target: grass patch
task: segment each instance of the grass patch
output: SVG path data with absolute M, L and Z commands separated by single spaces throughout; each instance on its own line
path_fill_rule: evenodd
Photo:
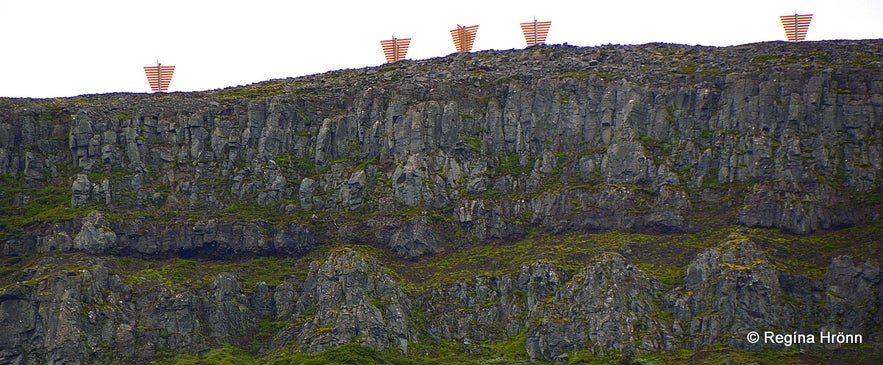
M 853 57 L 852 64 L 855 66 L 865 68 L 871 70 L 879 70 L 879 64 L 881 61 L 881 57 L 865 52 L 859 52 Z
M 9 288 L 17 286 L 33 287 L 53 277 L 77 275 L 96 266 L 96 261 L 87 256 L 76 254 L 58 253 L 60 254 L 46 255 L 12 256 L 5 257 L 0 261 L 4 266 L 8 264 L 13 270 L 1 270 L 3 280 L 0 284 L 0 293 Z
M 390 352 L 382 352 L 372 348 L 355 344 L 348 344 L 331 348 L 324 351 L 313 353 L 303 353 L 299 352 L 287 353 L 284 351 L 280 351 L 276 354 L 267 356 L 261 359 L 260 364 L 275 365 L 338 365 L 351 364 L 370 365 L 401 364 L 430 364 L 438 362 L 423 362 L 428 359 L 421 359 L 413 358 Z
M 287 91 L 285 80 L 272 80 L 245 86 L 233 87 L 207 93 L 209 94 L 214 94 L 222 100 L 229 101 L 241 99 L 250 99 L 264 97 L 268 97 L 282 94 Z
M 735 227 L 728 226 L 690 234 L 662 234 L 654 235 L 613 231 L 601 233 L 571 233 L 560 235 L 533 233 L 521 240 L 512 242 L 484 242 L 414 263 L 387 264 L 418 291 L 452 285 L 457 282 L 469 282 L 478 277 L 489 277 L 516 274 L 523 267 L 541 261 L 548 262 L 561 269 L 575 272 L 582 268 L 595 257 L 606 252 L 628 252 L 628 258 L 631 263 L 659 281 L 668 289 L 681 283 L 689 265 L 699 252 L 731 240 Z M 818 280 L 822 278 L 833 257 L 840 255 L 850 255 L 856 260 L 867 258 L 878 262 L 883 260 L 883 247 L 873 243 L 883 242 L 883 222 L 839 230 L 819 232 L 807 235 L 794 235 L 771 229 L 752 229 L 737 236 L 752 240 L 780 270 Z
M 761 65 L 765 65 L 767 62 L 779 60 L 782 57 L 778 55 L 764 54 L 758 54 L 753 56 L 752 55 L 751 61 L 756 64 Z
M 30 187 L 25 185 L 23 175 L 7 175 L 0 176 L 0 240 L 4 240 L 19 232 L 26 226 L 41 223 L 48 223 L 77 218 L 85 215 L 96 207 L 97 203 L 78 208 L 71 208 L 71 191 L 67 184 L 60 182 L 48 183 L 41 187 Z
M 521 240 L 513 242 L 484 242 L 451 253 L 430 258 L 422 262 L 404 265 L 399 268 L 401 275 L 423 290 L 451 285 L 457 282 L 468 282 L 479 276 L 491 277 L 517 273 L 524 266 L 528 266 L 540 261 L 549 263 L 564 270 L 575 271 L 583 268 L 593 258 L 605 252 L 619 252 L 627 249 L 640 252 L 642 256 L 632 255 L 631 260 L 649 260 L 661 265 L 668 265 L 672 246 L 686 235 L 649 235 L 612 231 L 603 233 L 572 233 L 557 235 L 533 233 Z M 677 268 L 670 270 L 680 270 L 692 256 L 685 254 L 675 256 Z M 655 252 L 654 247 L 663 247 L 665 252 Z M 654 261 L 662 257 L 663 261 Z
M 204 288 L 211 284 L 220 273 L 233 273 L 242 281 L 242 290 L 247 293 L 251 292 L 259 282 L 263 282 L 272 287 L 279 285 L 285 280 L 291 278 L 302 281 L 307 275 L 309 262 L 308 258 L 259 257 L 237 261 L 221 261 L 206 259 L 187 259 L 179 258 L 164 260 L 152 261 L 130 258 L 106 257 L 107 261 L 112 263 L 117 270 L 122 273 L 126 284 L 133 287 L 144 285 L 160 285 L 173 288 L 184 289 Z
M 526 350 L 527 329 L 525 327 L 520 333 L 503 341 L 491 344 L 487 346 L 490 351 L 490 356 L 495 356 L 498 360 L 502 360 L 502 363 L 511 364 L 517 361 L 521 361 L 526 362 L 530 360 L 529 356 Z
M 205 354 L 200 356 L 186 355 L 176 358 L 152 361 L 150 365 L 250 365 L 259 363 L 256 359 L 248 354 L 243 350 L 239 349 L 227 344 L 224 344 L 219 347 L 211 350 Z
M 276 156 L 274 160 L 279 167 L 287 171 L 290 171 L 303 176 L 310 176 L 316 172 L 316 167 L 312 162 L 305 158 L 296 156 L 292 154 L 283 154 Z
M 683 278 L 686 273 L 687 265 L 663 264 L 658 264 L 650 262 L 640 262 L 635 264 L 635 265 L 643 271 L 659 280 L 663 284 L 665 291 L 683 282 Z
M 654 160 L 654 164 L 659 165 L 671 156 L 674 146 L 671 141 L 660 140 L 647 135 L 639 135 L 638 140 L 646 152 L 648 152 L 650 158 Z
M 496 178 L 507 175 L 518 176 L 531 173 L 530 172 L 533 168 L 533 164 L 536 159 L 529 158 L 526 166 L 522 166 L 520 163 L 520 154 L 514 152 L 512 153 L 500 158 L 499 162 L 492 170 L 492 176 Z
M 775 229 L 763 229 L 759 228 L 751 229 L 750 234 L 770 256 L 776 267 L 780 270 L 818 280 L 822 279 L 834 257 L 842 255 L 851 256 L 856 264 L 868 260 L 879 262 L 883 261 L 883 221 L 875 221 L 867 224 L 836 230 L 814 232 L 806 235 L 797 235 L 785 233 Z
M 663 364 L 690 364 L 705 365 L 731 363 L 738 364 L 766 364 L 789 365 L 820 364 L 837 364 L 846 365 L 879 363 L 883 358 L 883 354 L 872 353 L 847 355 L 841 354 L 834 355 L 830 353 L 800 353 L 795 350 L 740 351 L 722 348 L 699 351 L 683 350 L 673 352 L 661 352 L 638 355 L 634 363 L 650 365 Z
M 711 189 L 718 188 L 721 186 L 720 182 L 718 178 L 719 172 L 720 171 L 719 167 L 714 167 L 709 170 L 706 174 L 702 176 L 700 184 L 701 188 L 709 188 Z
M 394 352 L 386 352 L 355 344 L 348 344 L 313 353 L 305 353 L 288 349 L 281 349 L 265 355 L 256 357 L 230 345 L 222 345 L 199 356 L 189 355 L 152 361 L 151 365 L 330 365 L 386 365 L 391 364 L 400 365 L 423 364 L 437 365 L 484 364 L 548 364 L 542 361 L 530 362 L 520 356 L 524 356 L 523 341 L 517 350 L 508 346 L 523 339 L 520 334 L 512 340 L 491 345 L 492 354 L 485 356 L 463 353 L 455 343 L 441 342 L 419 346 L 407 356 Z M 725 349 L 710 349 L 701 351 L 684 350 L 641 354 L 631 358 L 614 350 L 603 356 L 599 356 L 586 349 L 569 354 L 565 364 L 601 365 L 629 363 L 649 365 L 676 364 L 722 364 L 730 361 L 737 364 L 746 364 L 750 363 L 791 365 L 814 364 L 838 364 L 879 363 L 883 358 L 883 354 L 870 353 L 851 355 L 816 353 L 800 353 L 793 351 L 741 351 Z
M 243 350 L 229 345 L 223 345 L 200 356 L 186 355 L 170 359 L 154 360 L 151 365 L 207 365 L 211 364 L 240 365 L 338 365 L 416 365 L 420 364 L 437 365 L 508 364 L 529 364 L 523 344 L 524 336 L 517 337 L 521 340 L 520 345 L 513 349 L 508 346 L 512 341 L 492 345 L 496 351 L 490 356 L 465 353 L 458 344 L 447 341 L 431 341 L 425 344 L 414 343 L 409 354 L 404 355 L 394 351 L 382 351 L 353 343 L 338 346 L 314 353 L 306 353 L 290 348 L 282 348 L 261 356 L 254 356 Z M 532 363 L 541 365 L 548 363 L 540 361 Z
M 472 136 L 468 136 L 470 137 L 465 137 L 463 142 L 466 147 L 477 153 L 481 153 L 481 138 Z

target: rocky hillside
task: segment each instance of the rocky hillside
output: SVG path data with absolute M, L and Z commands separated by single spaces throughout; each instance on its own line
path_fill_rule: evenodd
M 227 357 L 246 363 L 300 363 L 338 361 L 412 363 L 619 362 L 655 363 L 786 362 L 878 362 L 883 354 L 883 40 L 788 43 L 776 42 L 721 48 L 659 44 L 586 48 L 555 46 L 453 55 L 197 93 L 113 94 L 51 99 L 0 99 L 0 364 L 183 363 Z M 815 335 L 815 343 L 750 343 L 746 337 L 750 331 Z M 819 344 L 821 332 L 862 334 L 862 343 Z

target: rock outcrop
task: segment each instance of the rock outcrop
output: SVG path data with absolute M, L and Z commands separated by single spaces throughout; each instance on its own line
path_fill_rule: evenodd
M 689 232 L 705 229 L 709 216 L 726 217 L 722 223 L 775 228 L 797 233 L 843 227 L 880 218 L 877 200 L 868 198 L 880 193 L 881 137 L 880 41 L 841 41 L 797 44 L 769 43 L 717 49 L 660 44 L 600 48 L 538 47 L 521 51 L 487 52 L 354 70 L 206 93 L 154 95 L 105 95 L 53 100 L 5 99 L 0 114 L 0 174 L 18 177 L 27 188 L 10 205 L 25 205 L 45 182 L 69 186 L 70 208 L 122 213 L 110 223 L 120 240 L 104 253 L 165 254 L 207 245 L 185 239 L 185 245 L 137 239 L 139 231 L 162 232 L 169 226 L 227 225 L 252 204 L 261 207 L 251 220 L 282 220 L 298 225 L 294 247 L 280 242 L 216 244 L 261 254 L 302 250 L 361 228 L 376 213 L 394 217 L 394 225 L 407 226 L 413 218 L 402 212 L 432 211 L 431 231 L 404 229 L 395 241 L 404 258 L 434 254 L 446 232 L 462 229 L 479 239 L 519 238 L 530 225 L 549 231 L 625 229 L 630 231 Z M 46 252 L 37 243 L 45 236 L 59 233 L 49 226 L 3 239 L 3 253 Z M 368 231 L 356 235 L 381 247 L 387 235 Z M 273 237 L 280 227 L 242 227 L 260 236 Z M 321 228 L 323 236 L 308 233 L 317 220 L 335 222 Z M 700 213 L 700 207 L 718 207 L 716 212 Z
M 401 288 L 383 268 L 352 251 L 348 250 L 333 254 L 322 264 L 315 262 L 311 265 L 309 274 L 303 283 L 299 283 L 300 294 L 297 298 L 285 296 L 277 299 L 277 305 L 291 307 L 283 311 L 289 318 L 281 319 L 297 324 L 280 335 L 278 340 L 282 343 L 292 342 L 300 343 L 304 350 L 312 352 L 353 342 L 385 350 L 396 349 L 406 354 L 408 346 L 416 337 L 409 320 L 411 305 Z
M 534 314 L 537 324 L 528 329 L 526 348 L 531 357 L 537 359 L 559 359 L 590 345 L 600 354 L 609 351 L 635 352 L 664 349 L 668 338 L 665 323 L 657 318 L 659 310 L 652 300 L 660 296 L 661 285 L 635 267 L 630 265 L 620 255 L 608 254 L 597 259 L 579 272 L 551 298 L 548 304 Z
M 603 252 L 575 272 L 542 261 L 521 268 L 518 273 L 492 277 L 485 276 L 410 295 L 401 281 L 370 254 L 348 249 L 333 252 L 320 261 L 313 261 L 303 279 L 289 278 L 272 287 L 261 281 L 248 289 L 236 275 L 223 273 L 210 277 L 211 281 L 194 288 L 147 269 L 133 275 L 99 258 L 81 256 L 51 256 L 37 261 L 18 274 L 18 281 L 0 289 L 1 363 L 64 363 L 89 360 L 143 363 L 162 354 L 198 352 L 221 343 L 272 349 L 292 345 L 303 351 L 317 351 L 352 342 L 388 351 L 407 353 L 410 344 L 419 343 L 422 336 L 461 343 L 466 352 L 481 352 L 481 344 L 524 335 L 523 346 L 531 359 L 554 361 L 587 347 L 599 355 L 612 351 L 633 355 L 661 350 L 700 349 L 712 343 L 755 351 L 765 348 L 781 349 L 781 345 L 745 342 L 746 333 L 760 329 L 805 333 L 827 331 L 863 334 L 875 352 L 883 346 L 878 340 L 883 319 L 883 281 L 878 263 L 858 262 L 847 256 L 835 256 L 821 281 L 778 271 L 751 238 L 737 235 L 696 255 L 681 282 L 669 289 L 618 253 Z M 279 323 L 271 333 L 262 333 L 259 322 Z M 807 351 L 820 350 L 811 346 L 800 347 Z
M 864 348 L 881 352 L 883 305 L 879 224 L 883 214 L 883 40 L 786 43 L 776 42 L 721 48 L 659 44 L 583 48 L 556 46 L 462 54 L 197 93 L 91 95 L 64 99 L 0 99 L 0 259 L 10 269 L 0 269 L 0 364 L 146 362 L 158 358 L 205 351 L 225 343 L 251 351 L 321 351 L 350 342 L 405 355 L 427 340 L 455 343 L 464 354 L 482 354 L 490 343 L 518 340 L 530 360 L 561 361 L 582 351 L 626 356 L 724 345 L 734 350 L 759 351 L 781 348 L 743 340 L 748 330 L 841 331 L 867 334 Z M 499 256 L 463 267 L 474 276 L 429 283 L 418 269 L 475 246 L 588 233 L 681 237 L 654 249 L 674 256 L 668 261 L 646 255 L 647 248 L 624 239 L 582 255 L 578 265 L 562 249 L 502 269 Z M 870 233 L 820 246 L 819 258 L 783 258 L 784 241 L 867 226 Z M 274 281 L 253 281 L 261 270 L 240 266 L 268 256 L 278 261 L 309 257 L 292 274 Z M 686 236 L 732 229 L 732 237 L 698 246 Z M 212 276 L 179 265 L 206 264 Z

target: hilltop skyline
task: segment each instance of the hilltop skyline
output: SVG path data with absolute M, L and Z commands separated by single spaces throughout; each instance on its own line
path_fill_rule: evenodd
M 7 35 L 0 65 L 6 74 L 0 86 L 0 97 L 54 97 L 113 92 L 150 92 L 142 67 L 160 63 L 177 67 L 169 91 L 201 91 L 337 70 L 381 65 L 386 62 L 379 41 L 394 37 L 412 39 L 406 59 L 416 60 L 445 56 L 455 52 L 449 31 L 459 25 L 480 25 L 472 52 L 524 48 L 526 44 L 518 23 L 532 20 L 553 21 L 546 44 L 568 44 L 578 46 L 596 46 L 606 44 L 640 44 L 656 42 L 724 46 L 786 39 L 778 17 L 796 12 L 815 14 L 805 41 L 880 38 L 883 34 L 883 3 L 869 0 L 829 1 L 745 1 L 737 3 L 711 3 L 691 0 L 661 1 L 588 2 L 577 9 L 568 1 L 546 1 L 541 4 L 526 1 L 490 2 L 447 1 L 445 6 L 415 8 L 409 1 L 384 1 L 368 3 L 328 2 L 304 4 L 267 0 L 244 3 L 228 1 L 178 1 L 162 0 L 138 4 L 99 0 L 86 0 L 75 3 L 52 0 L 25 2 L 9 1 L 0 3 L 0 31 Z

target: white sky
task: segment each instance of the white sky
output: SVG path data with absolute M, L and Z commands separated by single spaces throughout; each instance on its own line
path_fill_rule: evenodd
M 883 0 L 549 0 L 519 1 L 447 0 L 441 1 L 235 0 L 0 0 L 0 97 L 52 97 L 111 92 L 150 92 L 142 66 L 155 65 L 158 58 L 163 64 L 177 66 L 169 91 L 207 90 L 342 69 L 382 65 L 385 61 L 379 42 L 392 36 L 412 39 L 407 59 L 425 59 L 448 55 L 455 51 L 448 31 L 458 25 L 480 25 L 473 51 L 493 49 L 501 50 L 526 47 L 518 23 L 534 20 L 553 21 L 546 43 L 585 46 L 658 42 L 723 46 L 785 39 L 778 15 L 814 13 L 806 41 L 842 39 L 883 39 Z

